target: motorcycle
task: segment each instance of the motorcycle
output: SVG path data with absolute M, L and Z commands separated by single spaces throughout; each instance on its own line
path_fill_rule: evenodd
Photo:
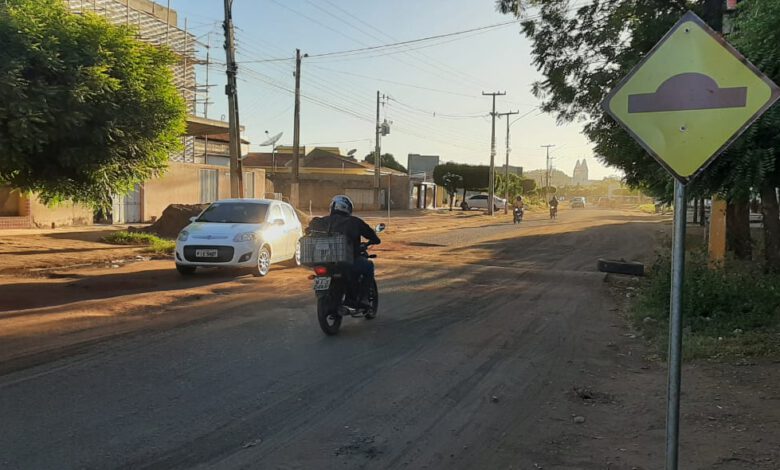
M 310 277 L 314 282 L 313 288 L 317 299 L 317 315 L 319 324 L 323 332 L 327 335 L 337 335 L 344 317 L 363 318 L 370 320 L 375 318 L 378 312 L 379 300 L 378 289 L 375 278 L 368 286 L 363 286 L 362 276 L 357 279 L 352 279 L 350 274 L 351 266 L 342 264 L 330 264 L 313 266 L 314 275 Z M 374 259 L 377 255 L 368 253 L 369 244 L 361 243 L 359 256 L 368 259 Z M 345 304 L 350 297 L 357 299 L 367 299 L 367 305 L 354 307 Z M 375 229 L 378 234 L 385 230 L 385 224 L 379 224 Z M 361 292 L 361 286 L 367 287 L 368 292 Z
M 513 223 L 516 224 L 520 223 L 523 219 L 524 211 L 522 207 L 515 207 L 513 210 Z
M 557 206 L 550 206 L 550 219 L 552 220 L 557 218 Z

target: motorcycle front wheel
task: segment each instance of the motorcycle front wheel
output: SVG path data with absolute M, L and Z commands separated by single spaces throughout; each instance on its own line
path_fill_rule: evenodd
M 325 334 L 330 336 L 338 334 L 342 319 L 341 315 L 338 314 L 338 306 L 329 295 L 317 299 L 317 314 L 320 327 Z

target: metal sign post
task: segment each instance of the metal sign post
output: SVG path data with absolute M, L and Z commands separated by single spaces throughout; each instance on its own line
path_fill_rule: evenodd
M 666 446 L 666 470 L 677 470 L 678 464 L 682 345 L 682 311 L 687 213 L 686 184 L 702 171 L 780 97 L 780 89 L 694 13 L 688 12 L 608 95 L 601 105 L 631 136 L 675 178 L 675 203 L 669 326 Z
M 674 202 L 675 206 L 674 215 L 674 230 L 672 250 L 672 270 L 669 323 L 668 369 L 667 400 L 666 444 L 666 469 L 677 470 L 678 455 L 681 376 L 682 344 L 682 307 L 685 253 L 685 239 L 687 215 L 686 185 L 676 179 Z

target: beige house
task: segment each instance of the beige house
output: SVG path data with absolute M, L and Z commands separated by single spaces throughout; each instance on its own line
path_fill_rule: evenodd
M 375 167 L 369 163 L 357 161 L 352 157 L 341 155 L 340 149 L 333 147 L 315 147 L 300 158 L 299 175 L 299 198 L 301 209 L 323 210 L 327 208 L 332 197 L 338 194 L 346 194 L 351 198 L 357 210 L 377 210 L 375 180 Z M 289 196 L 293 160 L 292 153 L 288 147 L 278 147 L 274 153 L 248 153 L 243 161 L 244 169 L 261 169 L 267 173 L 276 193 Z M 409 209 L 409 176 L 405 173 L 387 168 L 381 168 L 380 199 L 386 202 L 389 194 L 390 206 L 394 209 Z

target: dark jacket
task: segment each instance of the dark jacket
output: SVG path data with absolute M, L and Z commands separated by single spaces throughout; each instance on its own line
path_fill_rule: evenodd
M 309 230 L 320 232 L 341 233 L 345 235 L 353 248 L 355 259 L 360 255 L 360 249 L 361 237 L 366 239 L 372 244 L 380 244 L 381 242 L 375 231 L 360 218 L 353 216 L 348 216 L 339 212 L 329 215 L 329 216 L 312 219 L 309 225 Z

